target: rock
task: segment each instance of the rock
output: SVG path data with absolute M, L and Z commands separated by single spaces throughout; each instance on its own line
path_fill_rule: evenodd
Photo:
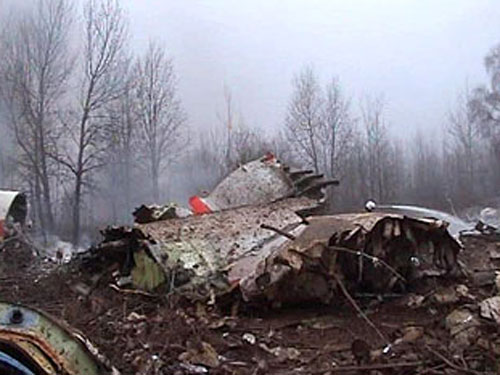
M 188 371 L 188 374 L 208 374 L 208 369 L 202 366 L 193 365 L 189 364 L 181 363 L 180 366 L 182 368 L 187 371 Z M 185 374 L 183 371 L 181 374 Z
M 479 322 L 476 316 L 468 310 L 464 309 L 457 309 L 450 313 L 445 320 L 445 324 L 450 333 L 453 338 L 449 348 L 453 351 L 458 350 L 462 350 L 475 342 L 479 336 L 480 333 L 478 328 Z
M 200 348 L 192 348 L 187 351 L 180 354 L 179 359 L 182 362 L 194 365 L 200 365 L 213 368 L 218 367 L 220 363 L 219 361 L 218 354 L 214 348 L 210 344 L 206 342 L 202 342 Z
M 256 341 L 256 337 L 253 334 L 249 333 L 245 333 L 244 335 L 243 333 L 242 339 L 251 345 L 255 345 Z
M 477 298 L 471 294 L 470 295 L 469 289 L 466 285 L 460 284 L 456 286 L 455 290 L 457 294 L 460 298 L 472 300 L 474 300 Z
M 441 288 L 434 293 L 432 297 L 432 299 L 435 303 L 442 304 L 450 304 L 455 303 L 459 301 L 459 296 L 456 290 L 452 287 L 447 287 L 449 288 Z
M 127 286 L 132 284 L 132 276 L 128 275 L 130 276 L 123 276 L 118 278 L 116 282 L 116 283 L 118 287 L 122 287 Z
M 495 283 L 496 288 L 497 292 L 497 294 L 500 294 L 500 272 L 496 272 Z
M 411 308 L 417 308 L 421 306 L 425 300 L 425 296 L 419 295 L 410 295 L 407 302 L 407 306 Z
M 479 304 L 481 317 L 493 320 L 499 324 L 500 324 L 500 296 L 496 296 L 484 300 Z
M 262 343 L 258 346 L 266 352 L 275 356 L 276 357 L 278 362 L 284 362 L 287 360 L 295 360 L 299 358 L 301 354 L 300 351 L 295 348 L 291 347 L 279 347 L 269 348 L 266 344 Z
M 291 347 L 285 348 L 281 347 L 278 347 L 271 349 L 272 354 L 274 354 L 277 358 L 278 362 L 284 362 L 287 360 L 291 360 L 291 361 L 295 360 L 299 358 L 301 354 L 300 351 L 295 348 Z
M 497 250 L 499 249 L 491 249 L 489 253 L 490 257 L 490 259 L 495 260 L 500 260 L 500 251 Z
M 132 312 L 128 315 L 127 320 L 131 322 L 137 322 L 144 321 L 148 318 L 144 315 L 142 315 L 135 312 Z
M 79 282 L 71 286 L 71 289 L 75 292 L 85 297 L 88 297 L 90 294 L 92 290 L 91 287 L 90 287 L 82 282 Z
M 406 327 L 403 331 L 403 336 L 395 341 L 394 344 L 405 343 L 413 343 L 420 339 L 423 335 L 424 331 L 423 327 L 409 326 L 410 327 Z

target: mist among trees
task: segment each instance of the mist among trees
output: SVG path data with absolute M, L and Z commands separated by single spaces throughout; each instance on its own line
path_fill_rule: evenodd
M 86 0 L 83 5 L 67 0 L 35 0 L 33 6 L 15 14 L 3 15 L 0 34 L 0 188 L 27 191 L 34 228 L 41 234 L 56 234 L 75 243 L 92 234 L 102 225 L 127 222 L 134 207 L 142 203 L 165 203 L 171 200 L 178 201 L 211 188 L 234 168 L 271 150 L 289 165 L 310 168 L 331 178 L 340 178 L 340 186 L 331 190 L 329 210 L 336 212 L 361 208 L 368 198 L 383 203 L 411 203 L 453 211 L 496 199 L 500 177 L 500 46 L 493 47 L 485 56 L 484 65 L 490 79 L 479 87 L 464 87 L 440 127 L 429 133 L 414 131 L 404 141 L 392 135 L 386 116 L 387 103 L 382 93 L 367 93 L 361 98 L 350 96 L 332 67 L 330 80 L 323 82 L 311 64 L 298 69 L 291 79 L 291 90 L 282 123 L 265 131 L 245 121 L 244 110 L 236 105 L 229 86 L 224 88 L 223 108 L 214 108 L 219 120 L 203 129 L 191 129 L 178 89 L 175 61 L 162 41 L 152 40 L 140 55 L 131 49 L 127 15 L 117 0 Z

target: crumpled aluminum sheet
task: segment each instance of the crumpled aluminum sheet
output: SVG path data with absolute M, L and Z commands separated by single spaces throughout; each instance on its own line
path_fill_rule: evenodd
M 286 240 L 280 244 L 269 244 L 273 248 L 263 249 L 266 255 L 253 262 L 247 262 L 247 268 L 242 271 L 238 265 L 233 266 L 241 277 L 240 289 L 245 301 L 266 301 L 276 303 L 295 303 L 313 300 L 331 304 L 338 294 L 335 275 L 354 288 L 378 291 L 389 291 L 396 286 L 400 278 L 407 282 L 430 274 L 446 274 L 457 272 L 457 264 L 456 257 L 462 246 L 448 232 L 446 222 L 430 219 L 413 219 L 398 215 L 389 215 L 378 213 L 361 213 L 308 218 L 309 225 L 301 225 L 295 229 L 296 240 Z

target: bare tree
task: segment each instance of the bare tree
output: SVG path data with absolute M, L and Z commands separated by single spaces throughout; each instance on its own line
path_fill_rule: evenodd
M 224 110 L 218 114 L 219 124 L 209 132 L 208 142 L 204 142 L 205 147 L 209 147 L 210 152 L 213 156 L 217 170 L 217 180 L 219 180 L 237 167 L 261 156 L 271 149 L 264 139 L 262 132 L 247 125 L 242 112 L 236 109 L 233 103 L 231 90 L 226 86 L 224 88 Z
M 489 79 L 486 85 L 479 86 L 469 95 L 468 105 L 474 120 L 477 124 L 483 138 L 489 143 L 496 161 L 495 175 L 494 177 L 496 186 L 500 181 L 500 168 L 498 168 L 500 160 L 500 43 L 492 48 L 485 58 L 484 63 Z
M 350 104 L 348 100 L 344 98 L 339 82 L 333 78 L 330 83 L 326 86 L 325 95 L 325 99 L 323 103 L 321 127 L 320 132 L 320 141 L 322 146 L 323 162 L 323 170 L 332 178 L 336 177 L 340 178 L 343 172 L 343 166 L 344 158 L 347 154 L 352 142 L 352 137 L 354 129 L 354 121 L 350 113 Z
M 320 86 L 312 68 L 307 67 L 294 77 L 293 84 L 293 91 L 285 121 L 286 133 L 288 139 L 304 162 L 313 167 L 317 174 L 320 170 L 320 154 L 318 140 L 318 134 L 321 125 L 322 107 L 322 95 Z
M 141 137 L 143 152 L 143 158 L 151 179 L 153 197 L 156 201 L 160 201 L 160 177 L 169 165 L 178 158 L 185 144 L 182 140 L 182 127 L 187 119 L 177 96 L 177 84 L 172 62 L 166 57 L 163 49 L 151 41 L 146 53 L 136 64 L 136 70 L 138 75 L 136 95 L 137 99 L 137 116 L 141 129 Z
M 136 74 L 131 68 L 131 64 L 125 64 L 123 74 L 124 80 L 126 81 L 123 93 L 118 99 L 109 103 L 106 107 L 106 115 L 107 123 L 104 133 L 104 138 L 106 146 L 105 155 L 108 164 L 103 172 L 105 179 L 108 183 L 107 190 L 108 202 L 111 203 L 114 223 L 120 218 L 124 217 L 130 213 L 132 209 L 132 186 L 134 177 L 134 171 L 137 163 L 136 148 L 138 146 L 139 130 L 137 123 L 136 103 L 135 96 Z
M 117 0 L 88 0 L 84 9 L 85 38 L 83 49 L 83 72 L 81 80 L 77 107 L 65 122 L 69 142 L 63 152 L 55 156 L 56 160 L 69 169 L 74 178 L 73 223 L 72 242 L 78 244 L 80 237 L 80 226 L 81 210 L 84 188 L 91 183 L 93 174 L 105 165 L 103 154 L 106 143 L 102 140 L 106 123 L 105 110 L 106 105 L 122 96 L 126 81 L 121 74 L 123 70 L 120 66 L 124 61 L 123 53 L 127 35 L 125 22 L 122 11 Z
M 355 123 L 350 111 L 350 101 L 344 97 L 340 84 L 337 79 L 332 79 L 329 84 L 325 87 L 322 105 L 320 122 L 317 130 L 316 135 L 320 159 L 320 171 L 326 174 L 328 178 L 336 178 L 343 180 L 347 174 L 346 167 L 347 159 L 350 155 L 353 144 L 353 137 L 355 130 Z M 329 195 L 329 204 L 331 208 L 338 207 L 340 200 L 338 189 L 328 189 Z M 345 186 L 339 189 L 349 188 Z
M 443 158 L 439 151 L 439 148 L 435 141 L 436 137 L 425 136 L 421 131 L 417 131 L 414 136 L 410 146 L 412 157 L 407 162 L 411 169 L 411 184 L 408 188 L 407 197 L 416 203 L 441 208 L 448 207 L 446 196 L 445 182 L 443 178 Z
M 20 151 L 19 164 L 24 167 L 25 173 L 33 190 L 34 204 L 43 232 L 47 233 L 54 229 L 54 219 L 52 203 L 52 186 L 54 171 L 48 156 L 57 146 L 58 139 L 54 124 L 57 120 L 56 114 L 66 91 L 68 79 L 72 66 L 68 45 L 68 38 L 71 28 L 72 15 L 71 8 L 66 0 L 37 0 L 34 10 L 13 21 L 4 30 L 2 37 L 2 60 L 0 71 L 2 82 L 0 93 L 8 111 L 8 120 Z
M 224 157 L 226 161 L 225 165 L 226 164 L 231 165 L 232 153 L 232 137 L 234 125 L 234 113 L 232 95 L 231 91 L 225 84 L 224 89 L 224 98 L 225 108 L 224 115 L 219 114 L 218 117 L 223 126 L 223 128 L 226 134 L 226 138 L 224 148 Z
M 363 126 L 364 126 L 368 169 L 367 173 L 368 181 L 369 193 L 371 197 L 382 201 L 386 199 L 386 182 L 384 176 L 384 169 L 387 163 L 388 141 L 387 129 L 383 115 L 384 103 L 380 97 L 375 99 L 367 97 L 361 107 Z
M 457 160 L 457 172 L 460 177 L 457 182 L 463 186 L 467 197 L 473 198 L 475 192 L 474 190 L 476 174 L 476 166 L 478 159 L 479 147 L 481 143 L 481 134 L 476 120 L 470 92 L 466 89 L 458 98 L 456 108 L 448 114 L 448 132 L 454 144 L 454 150 Z

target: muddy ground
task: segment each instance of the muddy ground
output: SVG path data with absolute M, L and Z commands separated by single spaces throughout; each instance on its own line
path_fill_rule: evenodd
M 372 296 L 352 291 L 372 327 L 341 294 L 332 306 L 313 303 L 299 306 L 287 306 L 277 310 L 264 306 L 246 306 L 238 301 L 237 295 L 232 296 L 221 304 L 210 306 L 204 303 L 190 303 L 179 295 L 150 294 L 112 288 L 115 264 L 81 265 L 52 265 L 35 261 L 22 249 L 7 248 L 1 253 L 0 300 L 23 304 L 41 309 L 84 333 L 123 374 L 327 374 L 339 373 L 352 374 L 477 374 L 481 373 L 500 374 L 500 325 L 492 319 L 485 319 L 479 315 L 479 302 L 497 293 L 494 280 L 497 244 L 482 240 L 465 240 L 465 248 L 460 257 L 467 274 L 460 279 L 429 278 L 414 285 L 405 293 L 398 295 Z M 452 322 L 457 310 L 462 312 L 464 319 Z

